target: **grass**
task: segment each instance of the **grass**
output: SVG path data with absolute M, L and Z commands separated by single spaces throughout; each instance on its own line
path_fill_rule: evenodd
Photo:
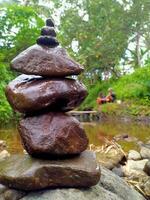
M 103 92 L 106 96 L 109 86 L 113 88 L 117 96 L 117 99 L 121 100 L 122 104 L 111 103 L 102 105 L 102 112 L 109 114 L 117 114 L 115 115 L 125 114 L 137 116 L 139 115 L 142 116 L 150 116 L 150 66 L 146 66 L 138 69 L 133 73 L 122 77 L 117 80 L 112 80 L 112 79 L 105 81 L 100 81 L 95 84 L 95 85 L 88 87 L 89 94 L 84 103 L 80 106 L 80 110 L 89 109 L 87 108 L 97 109 L 97 107 L 96 100 L 99 93 L 99 92 Z

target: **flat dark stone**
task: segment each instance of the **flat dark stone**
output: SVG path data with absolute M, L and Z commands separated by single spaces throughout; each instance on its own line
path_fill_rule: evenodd
M 97 184 L 100 178 L 100 170 L 96 162 L 95 156 L 94 152 L 86 151 L 79 156 L 77 156 L 71 159 L 59 160 L 53 161 L 49 160 L 45 160 L 35 159 L 27 155 L 13 155 L 5 161 L 0 162 L 0 183 L 1 183 L 11 188 L 22 190 L 35 190 L 47 188 L 68 187 L 73 187 L 77 188 L 82 187 L 90 187 Z
M 27 117 L 21 120 L 19 124 L 19 132 L 21 136 L 22 142 L 25 148 L 29 154 L 35 157 L 47 157 L 49 158 L 54 157 L 58 157 L 71 155 L 78 154 L 84 151 L 87 147 L 88 143 L 88 139 L 82 126 L 79 121 L 75 118 L 68 115 L 64 113 L 60 113 L 50 112 L 48 113 L 31 117 Z
M 64 49 L 59 46 L 53 48 L 49 48 L 49 47 L 37 45 L 33 45 L 21 53 L 11 61 L 11 66 L 13 69 L 25 74 L 37 75 L 49 77 L 63 77 L 71 75 L 76 75 L 80 74 L 83 70 L 83 67 L 72 59 L 69 56 Z
M 39 36 L 37 40 L 36 40 L 38 45 L 45 45 L 49 47 L 55 47 L 59 45 L 59 43 L 56 39 L 55 37 L 45 35 L 43 36 Z
M 31 113 L 45 109 L 51 111 L 68 111 L 73 109 L 80 105 L 87 95 L 87 93 L 86 89 L 84 85 L 78 81 L 73 79 L 61 78 L 46 79 L 36 76 L 22 75 L 10 82 L 6 89 L 6 95 L 9 102 L 12 107 L 16 110 L 23 113 Z
M 45 26 L 43 27 L 42 27 L 41 31 L 41 35 L 44 35 L 42 36 L 46 35 L 54 37 L 56 37 L 56 33 L 54 28 L 53 27 Z

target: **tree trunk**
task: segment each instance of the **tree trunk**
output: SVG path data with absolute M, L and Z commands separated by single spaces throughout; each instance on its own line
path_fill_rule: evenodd
M 141 65 L 141 61 L 140 48 L 140 34 L 141 33 L 137 32 L 136 41 L 136 55 L 137 59 L 136 64 L 137 66 L 135 67 L 140 67 Z

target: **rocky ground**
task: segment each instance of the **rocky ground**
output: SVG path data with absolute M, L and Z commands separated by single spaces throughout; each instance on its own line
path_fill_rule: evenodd
M 101 167 L 101 173 L 102 173 L 100 181 L 97 185 L 91 188 L 87 189 L 61 189 L 45 190 L 34 192 L 24 193 L 26 192 L 21 191 L 11 190 L 6 188 L 2 186 L 0 188 L 0 200 L 20 200 L 18 199 L 25 200 L 67 200 L 65 199 L 72 200 L 78 200 L 76 199 L 85 200 L 92 200 L 90 199 L 97 200 L 145 200 L 145 198 L 135 190 L 128 185 L 124 180 L 109 170 L 103 167 Z
M 44 190 L 33 192 L 16 191 L 16 190 L 9 189 L 2 185 L 0 185 L 0 200 L 20 200 L 18 199 L 27 200 L 51 200 L 55 199 L 64 200 L 67 198 L 69 200 L 75 200 L 79 198 L 87 200 L 90 199 L 107 200 L 129 200 L 133 199 L 138 200 L 150 199 L 150 142 L 146 143 L 148 144 L 139 143 L 140 151 L 130 150 L 128 154 L 126 155 L 118 144 L 113 142 L 105 147 L 99 148 L 95 148 L 92 146 L 89 147 L 96 152 L 97 156 L 97 160 L 99 161 L 101 168 L 101 178 L 99 183 L 95 186 L 89 189 L 64 189 Z M 3 160 L 11 155 L 6 151 L 6 145 L 4 141 L 0 141 L 1 151 L 0 156 L 0 160 Z

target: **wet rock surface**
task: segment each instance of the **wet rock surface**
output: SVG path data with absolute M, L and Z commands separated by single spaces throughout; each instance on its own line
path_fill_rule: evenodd
M 87 92 L 85 87 L 83 84 L 76 80 L 67 78 L 57 78 L 45 79 L 41 77 L 37 76 L 34 76 L 22 75 L 10 82 L 6 89 L 6 95 L 9 102 L 14 109 L 24 113 L 31 113 L 44 109 L 48 110 L 67 111 L 71 110 L 80 105 L 87 95 Z
M 25 190 L 35 190 L 39 189 L 53 187 L 51 188 L 58 187 L 89 187 L 98 183 L 100 175 L 100 171 L 98 165 L 97 167 L 95 156 L 91 151 L 86 151 L 80 155 L 70 159 L 58 160 L 47 160 L 35 159 L 28 156 L 30 155 L 13 155 L 2 163 L 0 163 L 0 183 L 1 183 L 12 188 L 20 189 Z M 11 166 L 12 164 L 13 168 Z
M 67 200 L 65 199 L 71 200 L 75 200 L 79 199 L 84 200 L 131 200 L 145 200 L 145 198 L 135 190 L 131 188 L 128 184 L 126 184 L 124 180 L 120 178 L 116 175 L 110 171 L 102 167 L 101 168 L 101 175 L 102 173 L 101 179 L 97 185 L 87 189 L 68 189 L 57 189 L 49 190 L 51 189 L 32 192 L 27 193 L 24 197 L 21 198 L 21 200 L 54 200 L 52 199 L 59 200 Z M 12 191 L 10 193 L 13 200 L 17 200 L 19 199 L 15 199 L 17 192 L 20 196 L 20 190 L 18 193 L 16 190 L 15 194 L 16 193 L 14 196 Z
M 35 156 L 54 156 L 52 155 L 58 156 L 62 156 L 70 154 L 76 154 L 80 153 L 86 149 L 88 144 L 88 140 L 84 130 L 83 129 L 79 121 L 75 118 L 63 113 L 55 113 L 49 112 L 49 113 L 36 116 L 32 117 L 28 117 L 21 120 L 19 124 L 19 130 L 22 140 L 22 142 L 25 148 L 30 155 Z
M 44 76 L 49 77 L 63 77 L 71 75 L 76 75 L 80 74 L 83 70 L 83 67 L 77 63 L 72 59 L 69 56 L 64 49 L 59 46 L 52 48 L 46 47 L 48 46 L 33 45 L 21 53 L 16 57 L 12 60 L 11 65 L 12 68 L 22 73 L 29 74 Z

